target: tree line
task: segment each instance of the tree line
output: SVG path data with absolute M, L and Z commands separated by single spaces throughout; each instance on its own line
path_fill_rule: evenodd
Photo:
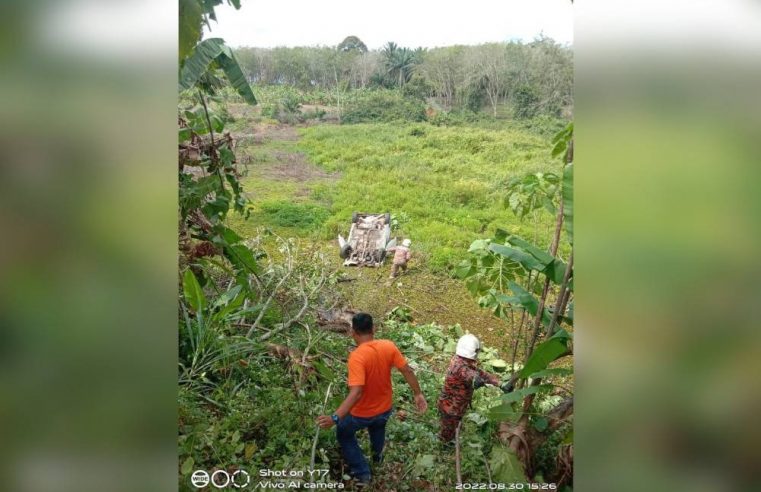
M 349 36 L 336 46 L 256 48 L 246 47 L 236 49 L 235 53 L 249 81 L 258 85 L 286 85 L 305 90 L 317 89 L 335 91 L 372 88 L 399 89 L 410 97 L 431 98 L 444 110 L 467 109 L 478 111 L 486 107 L 496 118 L 500 104 L 508 105 L 517 117 L 528 118 L 541 114 L 570 118 L 572 112 L 573 96 L 573 62 L 571 49 L 543 36 L 527 43 L 516 42 L 490 43 L 473 46 L 461 45 L 428 49 L 402 47 L 390 41 L 379 50 L 369 50 L 361 40 L 354 36 Z

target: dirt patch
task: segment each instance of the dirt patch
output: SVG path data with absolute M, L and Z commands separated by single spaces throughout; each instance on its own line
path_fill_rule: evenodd
M 295 127 L 287 125 L 268 125 L 263 128 L 263 133 L 272 140 L 286 141 L 293 142 L 297 141 L 299 137 Z
M 276 181 L 289 181 L 301 183 L 314 181 L 335 180 L 340 177 L 338 173 L 333 174 L 326 172 L 308 161 L 303 153 L 290 150 L 291 143 L 298 141 L 299 137 L 296 127 L 285 125 L 259 125 L 254 128 L 254 132 L 250 140 L 254 145 L 269 142 L 271 149 L 267 161 L 258 167 L 259 175 L 266 179 Z M 284 149 L 277 149 L 277 142 L 287 143 Z
M 272 163 L 261 169 L 261 176 L 269 180 L 303 182 L 319 180 L 335 180 L 339 178 L 339 174 L 334 174 L 328 173 L 314 165 L 308 162 L 303 154 L 283 151 L 273 151 L 272 156 L 276 162 Z

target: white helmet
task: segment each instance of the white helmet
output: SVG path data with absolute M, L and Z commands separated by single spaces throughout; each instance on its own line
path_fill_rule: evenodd
M 410 247 L 411 243 L 411 240 L 409 239 L 404 239 L 402 243 L 402 246 L 406 247 Z
M 469 359 L 476 360 L 478 351 L 481 349 L 481 344 L 477 337 L 471 334 L 464 334 L 458 341 L 456 347 L 456 355 Z

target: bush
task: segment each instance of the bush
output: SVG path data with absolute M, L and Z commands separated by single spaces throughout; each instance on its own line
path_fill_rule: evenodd
M 303 119 L 307 120 L 310 119 L 321 120 L 326 116 L 326 111 L 320 108 L 316 108 L 313 110 L 304 111 L 302 114 Z
M 412 121 L 417 122 L 426 120 L 425 104 L 420 100 L 405 96 L 395 90 L 372 90 L 370 91 L 357 91 L 350 96 L 346 103 L 342 117 L 342 123 L 382 122 L 403 121 Z
M 278 104 L 274 103 L 270 103 L 262 105 L 261 114 L 264 117 L 273 119 L 277 119 L 279 112 L 279 108 Z
M 291 113 L 295 113 L 299 112 L 301 105 L 302 97 L 298 94 L 291 92 L 286 94 L 280 99 L 280 104 L 284 111 Z
M 262 203 L 261 208 L 268 220 L 274 225 L 282 227 L 290 227 L 306 229 L 312 229 L 323 224 L 330 215 L 329 211 L 325 208 L 320 206 L 308 204 L 295 203 L 283 201 L 269 202 Z
M 538 108 L 539 97 L 535 88 L 531 86 L 523 86 L 517 89 L 513 97 L 514 103 L 514 113 L 516 118 L 525 119 L 533 118 L 537 114 Z
M 439 112 L 429 119 L 430 123 L 436 126 L 458 126 L 481 121 L 488 116 L 468 110 L 464 111 L 454 112 Z

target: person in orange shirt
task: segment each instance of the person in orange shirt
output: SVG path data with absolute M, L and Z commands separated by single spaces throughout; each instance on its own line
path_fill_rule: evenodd
M 370 468 L 360 448 L 355 434 L 364 428 L 368 429 L 373 456 L 373 462 L 379 465 L 382 461 L 385 438 L 385 426 L 392 412 L 392 393 L 391 368 L 394 367 L 401 372 L 413 391 L 416 406 L 419 413 L 424 413 L 428 406 L 415 374 L 395 344 L 391 340 L 374 339 L 374 329 L 372 317 L 366 313 L 357 313 L 352 320 L 352 335 L 358 347 L 350 354 L 348 361 L 348 378 L 349 394 L 332 415 L 322 415 L 317 418 L 318 425 L 324 429 L 337 425 L 337 438 L 345 459 L 358 486 L 368 485 L 371 478 Z

